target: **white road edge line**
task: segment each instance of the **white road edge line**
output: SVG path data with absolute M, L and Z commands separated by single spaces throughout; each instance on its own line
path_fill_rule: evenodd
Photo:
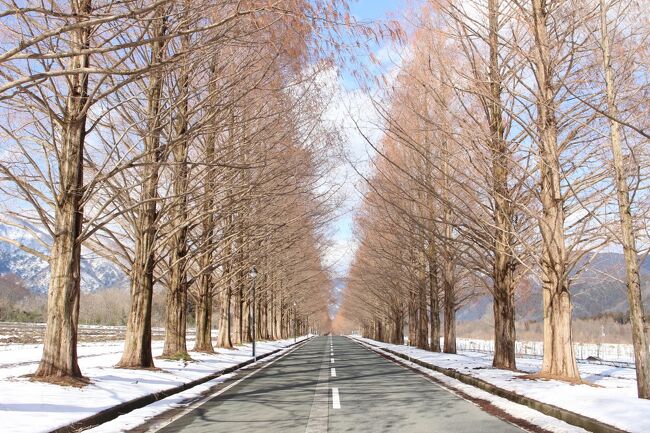
M 339 393 L 338 388 L 332 388 L 332 404 L 333 409 L 339 409 L 341 408 L 340 403 Z
M 336 370 L 335 368 L 331 368 L 331 375 L 332 377 L 336 377 Z
M 459 392 L 465 392 L 461 386 L 467 386 L 482 391 L 480 388 L 465 384 L 462 382 L 459 383 L 460 387 L 455 387 L 450 383 L 438 380 L 435 375 L 438 374 L 443 376 L 443 378 L 450 378 L 442 373 L 427 369 L 410 361 L 400 358 L 389 352 L 385 351 L 380 346 L 372 346 L 365 342 L 350 338 L 350 339 L 371 352 L 379 356 L 386 355 L 390 361 L 402 368 L 413 373 L 413 367 L 416 371 L 415 374 L 418 374 L 432 384 L 439 387 L 458 398 L 478 407 L 484 412 L 477 403 L 459 394 Z M 496 418 L 515 427 L 522 429 L 520 425 L 506 419 L 492 415 Z M 516 415 L 517 410 L 507 411 L 503 411 L 512 416 L 516 419 L 526 421 L 523 417 Z M 510 401 L 508 402 L 525 409 L 530 407 Z M 491 402 L 489 403 L 498 408 L 497 404 Z M 553 420 L 559 419 L 548 415 Z M 576 427 L 570 424 L 569 427 Z M 534 411 L 536 409 L 529 408 Z M 452 380 L 458 380 L 451 378 Z

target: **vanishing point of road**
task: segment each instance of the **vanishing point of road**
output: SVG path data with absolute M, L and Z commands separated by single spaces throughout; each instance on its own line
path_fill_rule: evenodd
M 196 433 L 231 432 L 289 432 L 312 433 L 341 432 L 386 432 L 497 433 L 523 432 L 520 428 L 485 412 L 478 406 L 454 394 L 423 376 L 389 360 L 345 337 L 316 337 L 287 354 L 236 380 L 212 397 L 162 429 L 163 433 L 180 432 Z

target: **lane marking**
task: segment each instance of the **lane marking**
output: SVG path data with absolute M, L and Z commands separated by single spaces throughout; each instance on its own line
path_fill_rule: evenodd
M 335 368 L 331 368 L 331 375 L 332 377 L 336 377 L 336 372 Z
M 332 404 L 333 409 L 339 409 L 341 408 L 340 403 L 339 392 L 338 388 L 332 388 Z
M 336 362 L 334 360 L 334 358 L 331 358 L 330 362 L 331 360 L 331 364 L 332 363 Z

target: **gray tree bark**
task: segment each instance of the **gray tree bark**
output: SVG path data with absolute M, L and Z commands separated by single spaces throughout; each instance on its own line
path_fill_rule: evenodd
M 189 89 L 189 66 L 186 59 L 180 71 L 178 104 L 175 129 L 175 135 L 178 141 L 173 147 L 172 152 L 174 162 L 173 185 L 173 200 L 171 221 L 172 239 L 172 249 L 170 261 L 171 272 L 166 301 L 166 321 L 164 346 L 162 356 L 178 359 L 189 359 L 186 344 L 187 304 L 187 294 L 188 288 L 186 267 L 188 248 L 187 244 L 188 226 L 187 204 L 188 198 L 189 167 L 188 163 L 189 141 L 188 133 Z M 181 46 L 182 52 L 188 52 L 190 43 L 189 36 L 183 36 Z
M 605 76 L 608 110 L 610 116 L 610 135 L 616 188 L 620 218 L 621 242 L 623 248 L 626 266 L 626 277 L 630 319 L 632 331 L 638 394 L 639 398 L 650 399 L 650 359 L 648 339 L 648 325 L 646 320 L 641 289 L 639 269 L 639 260 L 636 245 L 636 239 L 632 215 L 630 194 L 625 171 L 620 132 L 620 124 L 614 120 L 619 116 L 616 101 L 616 87 L 611 55 L 610 40 L 607 23 L 607 10 L 604 0 L 600 0 L 601 42 L 603 53 L 603 64 Z
M 564 232 L 565 217 L 564 204 L 560 183 L 560 174 L 561 170 L 559 156 L 556 114 L 555 87 L 553 83 L 554 69 L 550 54 L 550 41 L 547 30 L 548 20 L 547 0 L 532 0 L 535 66 L 534 73 L 538 84 L 537 105 L 539 140 L 538 144 L 540 159 L 540 198 L 543 212 L 539 222 L 542 239 L 542 278 L 544 327 L 544 353 L 541 374 L 571 380 L 580 380 L 572 344 L 571 320 L 572 308 L 568 282 L 568 263 Z
M 499 0 L 488 0 L 490 61 L 489 68 L 490 100 L 489 99 L 490 143 L 492 155 L 492 171 L 494 208 L 494 223 L 495 229 L 494 238 L 493 287 L 493 303 L 495 346 L 493 366 L 497 368 L 516 370 L 515 355 L 515 324 L 514 279 L 515 260 L 512 254 L 512 224 L 513 214 L 508 186 L 508 166 L 510 159 L 507 144 L 504 138 L 503 112 L 501 99 L 502 85 L 498 53 L 499 53 L 498 33 L 499 27 Z
M 56 197 L 53 245 L 50 252 L 50 280 L 48 294 L 47 324 L 41 361 L 33 377 L 37 380 L 69 382 L 79 382 L 83 378 L 77 362 L 77 336 L 80 290 L 80 270 L 81 234 L 83 218 L 82 198 L 84 190 L 83 179 L 83 161 L 88 103 L 88 73 L 75 73 L 69 77 L 69 92 L 66 100 L 61 137 L 59 191 Z M 82 25 L 71 33 L 71 49 L 78 53 L 88 51 L 92 28 Z M 91 0 L 71 1 L 72 12 L 80 21 L 92 13 Z M 90 67 L 90 55 L 86 53 L 71 57 L 68 69 L 72 71 Z
M 138 216 L 135 220 L 135 249 L 133 267 L 131 274 L 130 296 L 131 302 L 125 337 L 125 348 L 117 367 L 130 368 L 154 368 L 154 363 L 151 348 L 151 321 L 155 260 L 155 246 L 157 235 L 157 209 L 159 170 L 162 158 L 162 152 L 160 140 L 162 127 L 161 114 L 161 101 L 163 89 L 163 78 L 161 69 L 156 69 L 152 74 L 148 88 L 147 131 L 144 141 L 144 152 L 143 181 Z M 167 27 L 165 13 L 162 7 L 157 10 L 153 26 L 153 35 L 156 40 L 151 44 L 151 65 L 158 65 L 164 61 L 164 43 L 160 38 L 165 35 Z
M 440 318 L 440 308 L 439 295 L 440 291 L 439 287 L 438 268 L 438 256 L 435 241 L 429 239 L 428 268 L 429 299 L 430 307 L 430 348 L 432 351 L 439 352 L 441 351 L 440 339 L 440 331 L 441 327 Z
M 195 317 L 196 321 L 196 341 L 193 351 L 210 353 L 214 352 L 211 335 L 212 323 L 212 304 L 213 296 L 212 289 L 213 258 L 215 227 L 215 217 L 213 212 L 214 202 L 214 195 L 216 191 L 213 170 L 210 166 L 205 182 L 203 202 L 203 211 L 205 215 L 202 224 L 202 237 L 205 249 L 200 261 L 201 274 L 199 278 Z M 214 164 L 215 146 L 215 137 L 211 136 L 207 138 L 205 158 L 207 164 Z

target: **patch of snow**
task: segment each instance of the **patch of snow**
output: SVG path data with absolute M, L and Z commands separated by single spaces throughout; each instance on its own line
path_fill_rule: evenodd
M 217 349 L 215 354 L 189 352 L 194 362 L 189 362 L 154 359 L 158 371 L 119 369 L 114 367 L 120 359 L 123 342 L 85 343 L 79 346 L 79 363 L 82 373 L 91 380 L 91 384 L 82 388 L 66 387 L 51 384 L 32 382 L 24 376 L 33 372 L 42 352 L 42 345 L 13 345 L 12 350 L 0 351 L 0 417 L 3 431 L 15 433 L 47 432 L 74 422 L 121 403 L 149 394 L 178 386 L 251 359 L 251 348 L 249 344 L 232 349 Z M 258 355 L 289 346 L 294 339 L 257 342 Z M 162 353 L 162 342 L 153 342 L 154 357 Z M 188 340 L 188 347 L 192 347 L 193 342 Z
M 168 397 L 119 417 L 113 420 L 85 431 L 91 433 L 112 433 L 129 431 L 141 425 L 150 419 L 170 409 L 175 408 L 184 407 L 187 401 L 198 397 L 209 390 L 210 388 L 227 380 L 233 377 L 237 373 L 229 373 L 180 393 Z

